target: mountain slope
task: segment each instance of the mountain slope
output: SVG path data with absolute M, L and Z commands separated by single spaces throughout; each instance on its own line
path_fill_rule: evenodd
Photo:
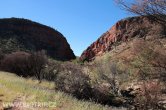
M 124 19 L 118 22 L 110 29 L 106 32 L 86 49 L 82 54 L 80 58 L 83 62 L 85 60 L 89 61 L 92 60 L 96 58 L 96 56 L 100 56 L 107 52 L 111 51 L 111 50 L 122 42 L 126 42 L 132 39 L 137 38 L 142 38 L 146 40 L 150 39 L 161 38 L 165 37 L 166 33 L 165 28 L 163 27 L 159 24 L 150 19 L 150 17 L 148 16 L 140 16 L 138 17 L 133 17 Z
M 75 59 L 75 56 L 68 43 L 65 37 L 59 32 L 50 27 L 31 21 L 26 19 L 10 18 L 8 19 L 0 19 L 0 46 L 1 50 L 5 53 L 9 53 L 17 51 L 24 51 L 31 52 L 43 50 L 46 50 L 48 55 L 49 56 L 56 59 L 61 60 L 68 60 Z

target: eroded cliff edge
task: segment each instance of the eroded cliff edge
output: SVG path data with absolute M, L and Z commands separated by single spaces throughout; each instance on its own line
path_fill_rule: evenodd
M 149 16 L 139 16 L 137 17 L 132 17 L 124 19 L 119 21 L 114 25 L 106 32 L 87 48 L 82 54 L 80 58 L 80 60 L 85 61 L 90 61 L 94 59 L 98 56 L 100 56 L 107 52 L 111 51 L 114 47 L 122 42 L 126 42 L 134 38 L 143 38 L 146 40 L 160 38 L 165 37 L 166 33 L 166 29 L 160 24 L 152 20 L 151 19 Z

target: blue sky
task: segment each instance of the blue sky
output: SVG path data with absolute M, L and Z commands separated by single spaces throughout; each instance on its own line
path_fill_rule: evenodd
M 24 18 L 32 20 L 52 27 L 62 33 L 66 38 L 75 54 L 79 57 L 83 51 L 93 42 L 97 40 L 100 36 L 102 34 L 105 32 L 113 25 L 119 20 L 128 16 L 130 15 L 126 12 L 122 10 L 115 4 L 113 0 L 1 0 L 0 3 L 0 18 L 8 18 L 13 17 Z

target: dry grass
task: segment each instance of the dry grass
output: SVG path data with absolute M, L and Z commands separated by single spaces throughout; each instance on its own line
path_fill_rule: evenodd
M 1 100 L 4 102 L 12 102 L 16 99 L 19 98 L 24 99 L 21 101 L 28 102 L 52 102 L 56 105 L 55 106 L 54 108 L 49 107 L 48 109 L 67 110 L 110 110 L 111 108 L 112 107 L 102 106 L 102 105 L 91 102 L 81 101 L 76 99 L 71 96 L 64 94 L 64 93 L 52 90 L 50 90 L 54 88 L 54 86 L 53 82 L 51 82 L 43 81 L 43 82 L 39 84 L 37 80 L 27 79 L 21 78 L 13 74 L 4 72 L 0 72 L 0 94 L 2 94 L 5 96 L 0 97 L 0 101 Z M 41 109 L 46 109 L 47 108 L 40 108 Z M 36 109 L 38 110 L 39 108 L 35 108 Z

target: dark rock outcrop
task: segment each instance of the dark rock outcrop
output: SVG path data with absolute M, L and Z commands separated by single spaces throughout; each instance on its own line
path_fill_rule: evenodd
M 55 59 L 60 60 L 68 60 L 75 59 L 75 56 L 68 43 L 65 37 L 59 32 L 50 27 L 31 21 L 26 19 L 10 18 L 8 19 L 0 19 L 0 46 L 1 50 L 5 53 L 9 53 L 17 51 L 21 51 L 32 52 L 36 51 L 45 50 L 47 53 L 47 55 Z
M 94 59 L 95 59 L 96 56 L 100 56 L 104 53 L 112 50 L 114 47 L 122 42 L 125 42 L 133 38 L 138 37 L 136 38 L 152 39 L 160 37 L 165 37 L 166 33 L 165 28 L 158 23 L 157 23 L 148 16 L 140 16 L 138 17 L 134 17 L 128 18 L 121 20 L 118 22 L 110 29 L 99 38 L 86 49 L 82 54 L 80 58 L 80 60 L 85 61 L 90 61 Z

